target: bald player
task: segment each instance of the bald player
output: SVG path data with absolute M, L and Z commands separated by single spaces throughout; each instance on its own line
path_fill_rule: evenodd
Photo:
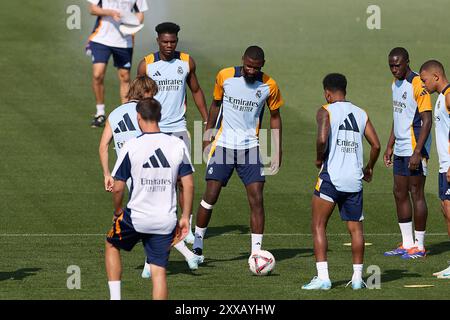
M 450 146 L 450 85 L 447 79 L 443 65 L 439 61 L 433 60 L 429 60 L 423 64 L 420 70 L 420 76 L 427 90 L 431 94 L 437 92 L 439 93 L 435 106 L 434 112 L 435 128 L 435 136 L 437 149 L 439 160 L 439 178 L 438 182 L 439 188 L 439 195 L 441 202 L 441 207 L 447 226 L 448 234 L 450 238 Z M 450 279 L 450 266 L 439 272 L 434 273 L 433 275 L 442 278 Z
M 399 256 L 403 259 L 411 259 L 424 258 L 426 254 L 424 243 L 425 234 L 428 211 L 424 191 L 427 172 L 427 164 L 431 142 L 430 132 L 432 124 L 432 111 L 430 94 L 423 88 L 423 84 L 418 74 L 412 71 L 409 65 L 409 54 L 405 48 L 398 47 L 391 50 L 388 57 L 389 66 L 394 78 L 392 85 L 393 109 L 393 124 L 386 150 L 384 154 L 384 162 L 387 167 L 393 167 L 394 183 L 393 192 L 396 204 L 398 221 L 402 236 L 402 244 L 395 249 L 385 252 L 384 256 Z M 414 219 L 414 232 L 412 231 Z

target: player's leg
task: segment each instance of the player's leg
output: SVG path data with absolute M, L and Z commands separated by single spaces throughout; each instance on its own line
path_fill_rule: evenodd
M 444 218 L 447 228 L 448 235 L 450 239 L 450 200 L 444 200 L 446 201 L 441 201 L 441 207 Z
M 121 102 L 124 103 L 127 101 L 126 97 L 128 93 L 130 82 L 130 70 L 128 69 L 119 68 L 118 71 L 120 94 Z
M 212 215 L 213 207 L 216 203 L 220 194 L 222 187 L 222 182 L 217 180 L 207 180 L 206 190 L 203 196 L 200 204 L 198 208 L 196 219 L 195 236 L 193 247 L 193 252 L 197 255 L 201 256 L 203 251 L 205 234 Z
M 303 286 L 302 289 L 307 290 L 327 290 L 331 288 L 331 283 L 328 272 L 327 254 L 328 246 L 326 231 L 327 224 L 335 206 L 335 202 L 330 197 L 326 200 L 322 198 L 318 195 L 314 193 L 311 204 L 312 210 L 312 217 L 311 228 L 313 237 L 314 251 L 316 262 L 317 276 L 309 283 Z M 322 197 L 326 197 L 323 194 Z
M 152 299 L 155 300 L 167 300 L 168 298 L 168 291 L 166 275 L 166 268 L 152 264 L 150 264 L 152 277 L 152 283 L 153 287 L 152 292 Z
M 450 185 L 447 180 L 446 172 L 442 173 L 439 173 L 439 195 L 441 202 L 441 207 L 444 218 L 447 228 L 449 239 L 450 237 Z M 450 279 L 450 265 L 448 267 L 441 271 L 433 273 L 433 276 L 440 278 Z M 447 262 L 450 264 L 450 261 Z
M 236 164 L 236 170 L 241 180 L 245 186 L 251 213 L 250 216 L 251 238 L 251 254 L 261 249 L 264 230 L 265 216 L 263 200 L 263 192 L 265 180 L 263 173 L 263 166 L 258 146 L 257 147 L 244 150 L 236 150 L 234 159 Z
M 402 244 L 394 249 L 384 253 L 385 256 L 400 256 L 406 253 L 408 249 L 412 248 L 414 245 L 414 241 L 412 225 L 412 210 L 409 192 L 409 176 L 405 175 L 396 174 L 396 168 L 402 168 L 398 169 L 398 173 L 403 173 L 404 170 L 410 170 L 408 168 L 404 169 L 405 163 L 404 158 L 398 157 L 394 157 L 394 183 L 393 192 L 396 205 L 397 214 L 397 218 L 402 237 Z
M 107 241 L 105 241 L 105 263 L 108 281 L 108 284 L 110 292 L 110 300 L 121 300 L 121 280 L 122 270 L 121 261 L 120 250 L 113 245 Z
M 114 61 L 114 66 L 118 69 L 118 73 L 120 93 L 121 102 L 124 103 L 127 101 L 126 97 L 129 89 L 130 81 L 130 72 L 133 52 L 133 48 L 112 48 L 112 52 Z
M 110 47 L 98 43 L 92 42 L 90 44 L 92 52 L 92 60 L 93 64 L 92 75 L 92 88 L 95 96 L 96 102 L 96 113 L 91 123 L 91 127 L 99 127 L 103 126 L 106 119 L 105 115 L 104 84 L 104 80 L 108 61 L 112 53 Z
M 198 255 L 202 255 L 204 238 L 206 233 L 207 227 L 211 218 L 213 208 L 219 197 L 222 187 L 226 186 L 234 170 L 234 164 L 233 160 L 234 155 L 231 149 L 228 149 L 217 146 L 211 153 L 206 170 L 206 190 L 199 205 L 196 218 L 195 237 L 193 248 L 194 253 Z
M 413 204 L 414 214 L 414 219 L 415 241 L 414 246 L 401 258 L 416 258 L 425 257 L 426 253 L 425 249 L 424 242 L 428 212 L 425 196 L 424 188 L 425 186 L 426 177 L 422 175 L 418 176 L 413 176 L 409 177 L 410 185 L 410 191 Z
M 246 185 L 247 196 L 250 207 L 251 214 L 250 215 L 251 239 L 251 253 L 254 253 L 256 251 L 261 250 L 262 243 L 264 230 L 265 220 L 265 216 L 263 200 L 263 196 L 264 182 L 254 182 Z
M 122 270 L 120 254 L 120 249 L 131 251 L 137 242 L 141 239 L 139 234 L 136 231 L 131 221 L 130 212 L 126 210 L 113 222 L 112 227 L 108 233 L 105 245 L 105 262 L 109 288 L 110 290 L 110 296 L 111 300 L 121 300 L 121 294 L 120 289 L 121 285 L 121 276 Z

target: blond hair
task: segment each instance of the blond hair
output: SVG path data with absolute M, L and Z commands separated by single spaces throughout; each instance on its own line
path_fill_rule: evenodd
M 151 94 L 151 98 L 152 97 L 157 94 L 158 90 L 157 83 L 156 85 L 155 81 L 146 75 L 142 76 L 139 76 L 131 82 L 128 93 L 126 98 L 129 100 L 141 100 L 145 98 L 144 94 Z

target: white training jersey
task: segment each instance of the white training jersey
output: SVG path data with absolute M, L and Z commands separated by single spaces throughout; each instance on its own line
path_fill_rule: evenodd
M 447 172 L 450 165 L 450 106 L 446 104 L 446 96 L 450 94 L 450 83 L 439 95 L 436 102 L 434 111 L 435 125 L 436 145 L 439 158 L 439 172 L 443 173 Z
M 159 52 L 153 53 L 145 57 L 146 69 L 146 74 L 155 81 L 158 86 L 158 92 L 154 98 L 160 102 L 162 106 L 161 114 L 162 116 L 159 125 L 161 131 L 165 133 L 187 131 L 185 114 L 186 112 L 186 81 L 190 71 L 189 66 L 189 54 L 176 51 L 174 57 L 171 61 L 165 61 L 160 58 Z
M 193 169 L 185 143 L 176 137 L 159 132 L 157 133 L 145 133 L 128 141 L 122 148 L 112 173 L 114 179 L 125 181 L 130 177 L 132 181 L 129 200 L 127 207 L 131 212 L 131 219 L 134 227 L 137 232 L 149 234 L 170 234 L 177 224 L 177 201 L 176 186 L 177 178 L 193 173 Z
M 330 130 L 326 155 L 319 177 L 321 179 L 332 183 L 338 191 L 352 193 L 362 191 L 363 165 L 363 139 L 368 117 L 365 111 L 349 102 L 343 101 L 322 106 L 329 113 L 330 125 Z
M 137 101 L 130 101 L 123 104 L 112 111 L 108 117 L 108 121 L 111 127 L 112 133 L 113 135 L 114 145 L 117 156 L 119 155 L 120 150 L 127 141 L 140 135 L 141 131 L 137 122 L 137 113 L 136 109 Z
M 124 48 L 133 48 L 133 35 L 128 35 L 124 36 L 119 30 L 120 22 L 116 22 L 111 16 L 103 16 L 97 18 L 94 30 L 88 40 L 111 47 Z M 148 10 L 148 6 L 146 0 L 86 0 L 90 3 L 98 6 L 104 9 L 109 9 L 121 12 L 143 12 Z
M 222 105 L 217 120 L 216 126 L 217 132 L 211 153 L 214 151 L 216 145 L 226 148 L 233 149 L 249 149 L 259 146 L 259 141 L 258 137 L 262 122 L 263 116 L 266 104 L 271 111 L 279 109 L 284 104 L 280 91 L 276 82 L 268 75 L 260 72 L 255 81 L 252 83 L 247 82 L 241 72 L 242 67 L 237 66 L 223 69 L 217 74 L 214 90 L 214 100 L 222 101 Z
M 419 137 L 422 124 L 420 113 L 432 110 L 431 98 L 428 92 L 423 88 L 423 84 L 418 74 L 413 72 L 410 76 L 403 80 L 394 80 L 392 85 L 393 101 L 393 124 L 395 140 L 394 149 L 394 155 L 405 157 L 412 155 L 416 146 L 417 141 Z M 421 153 L 428 158 L 431 142 L 431 134 L 427 140 Z

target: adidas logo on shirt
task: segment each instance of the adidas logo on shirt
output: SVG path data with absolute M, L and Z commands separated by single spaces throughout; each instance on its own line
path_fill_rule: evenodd
M 156 150 L 154 155 L 153 155 L 149 158 L 149 162 L 146 162 L 143 166 L 143 168 L 159 168 L 161 167 L 166 168 L 170 168 L 170 165 L 165 156 L 160 148 Z
M 158 71 L 156 71 L 153 75 L 153 77 L 160 76 L 161 76 L 161 73 Z
M 136 129 L 133 124 L 127 112 L 123 117 L 123 121 L 122 119 L 118 124 L 118 126 L 114 131 L 114 133 L 119 133 L 129 131 L 135 131 Z
M 357 124 L 357 122 L 353 114 L 354 113 L 350 113 L 345 120 L 344 123 L 339 126 L 339 130 L 343 130 L 350 131 L 359 132 L 359 128 Z
M 448 189 L 445 194 L 446 196 L 450 195 L 450 189 Z

